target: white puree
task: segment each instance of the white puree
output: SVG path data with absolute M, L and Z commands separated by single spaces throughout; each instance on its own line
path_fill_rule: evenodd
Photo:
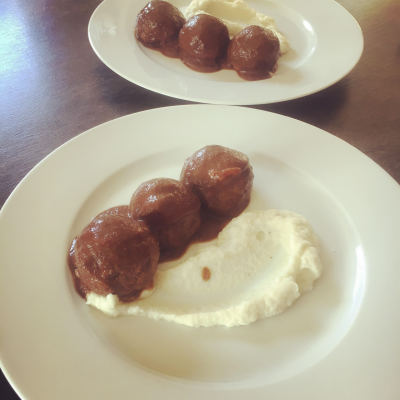
M 246 27 L 252 25 L 258 25 L 271 30 L 277 35 L 280 41 L 281 54 L 286 53 L 290 47 L 288 40 L 280 33 L 278 31 L 274 18 L 262 14 L 253 9 L 242 0 L 193 0 L 185 12 L 185 16 L 187 19 L 195 15 L 203 13 L 211 15 L 221 19 L 228 28 L 230 36 L 234 36 Z
M 310 225 L 304 217 L 289 211 L 269 210 L 263 211 L 246 212 L 231 221 L 219 235 L 216 245 L 204 248 L 197 254 L 172 269 L 157 272 L 155 276 L 155 288 L 151 296 L 129 303 L 119 303 L 118 296 L 110 294 L 105 298 L 92 293 L 87 294 L 87 303 L 99 309 L 110 316 L 125 315 L 143 315 L 157 320 L 162 319 L 190 326 L 209 326 L 220 325 L 233 326 L 250 324 L 258 319 L 275 315 L 284 311 L 302 294 L 311 290 L 315 279 L 321 275 L 318 240 Z M 204 281 L 202 277 L 203 267 L 208 267 L 211 273 L 210 280 Z

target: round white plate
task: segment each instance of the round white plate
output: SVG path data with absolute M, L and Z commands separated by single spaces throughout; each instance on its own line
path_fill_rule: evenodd
M 17 187 L 0 212 L 0 365 L 19 395 L 25 400 L 103 400 L 127 398 L 181 400 L 193 399 L 228 400 L 248 398 L 258 399 L 397 400 L 400 396 L 398 373 L 400 369 L 399 265 L 400 259 L 400 187 L 391 177 L 362 153 L 328 133 L 293 119 L 257 110 L 223 106 L 195 105 L 159 109 L 130 115 L 93 128 L 62 146 L 39 163 Z M 110 318 L 86 305 L 74 291 L 65 258 L 71 240 L 97 213 L 111 206 L 128 203 L 139 182 L 156 177 L 178 178 L 185 158 L 206 144 L 220 144 L 245 152 L 253 165 L 255 178 L 250 209 L 288 209 L 304 215 L 311 223 L 320 239 L 323 274 L 311 292 L 304 295 L 283 314 L 242 327 L 191 328 L 163 321 L 154 321 L 141 317 Z
M 95 11 L 89 23 L 89 40 L 94 50 L 101 60 L 112 70 L 129 81 L 153 91 L 177 98 L 199 102 L 217 104 L 257 104 L 272 103 L 296 98 L 308 95 L 323 89 L 337 82 L 352 70 L 360 58 L 363 48 L 363 37 L 359 26 L 352 16 L 342 7 L 332 0 L 282 0 L 278 1 L 262 0 L 249 0 L 248 4 L 257 11 L 275 18 L 278 28 L 288 39 L 293 48 L 280 59 L 276 76 L 271 79 L 253 82 L 244 81 L 238 77 L 235 71 L 221 71 L 209 74 L 195 72 L 183 65 L 180 60 L 167 58 L 156 51 L 147 49 L 137 43 L 133 33 L 137 14 L 147 4 L 147 0 L 104 0 Z M 190 0 L 170 0 L 183 11 L 190 5 Z

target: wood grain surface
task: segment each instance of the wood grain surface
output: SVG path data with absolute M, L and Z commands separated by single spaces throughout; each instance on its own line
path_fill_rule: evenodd
M 125 80 L 107 68 L 94 53 L 88 41 L 87 28 L 90 16 L 101 0 L 0 0 L 0 207 L 23 178 L 39 161 L 68 140 L 97 125 L 128 114 L 149 109 L 191 103 L 151 92 Z M 364 53 L 354 70 L 333 86 L 307 97 L 275 104 L 254 106 L 253 108 L 270 111 L 298 119 L 325 130 L 349 143 L 370 157 L 400 183 L 400 0 L 338 0 L 355 18 L 361 26 L 365 41 Z M 2 374 L 0 380 L 0 399 L 5 400 L 19 399 Z

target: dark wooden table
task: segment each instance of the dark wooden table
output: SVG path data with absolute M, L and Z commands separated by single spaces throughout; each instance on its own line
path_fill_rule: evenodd
M 42 159 L 65 142 L 88 129 L 107 121 L 124 115 L 149 109 L 190 103 L 154 93 L 128 82 L 107 68 L 92 51 L 87 36 L 88 20 L 101 0 L 0 0 L 0 208 L 25 175 Z M 364 53 L 355 69 L 338 83 L 318 93 L 300 99 L 274 104 L 253 107 L 292 117 L 321 128 L 353 145 L 375 161 L 400 184 L 400 0 L 338 0 L 355 18 L 361 26 L 365 41 Z M 0 399 L 5 400 L 19 399 L 1 373 L 0 378 Z

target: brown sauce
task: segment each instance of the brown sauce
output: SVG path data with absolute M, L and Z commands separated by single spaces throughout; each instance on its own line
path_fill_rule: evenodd
M 207 267 L 203 267 L 202 272 L 202 278 L 204 281 L 208 281 L 211 277 L 211 272 L 209 268 Z
M 218 217 L 202 209 L 200 214 L 201 216 L 201 223 L 199 228 L 197 232 L 191 237 L 189 241 L 182 246 L 164 251 L 160 251 L 160 258 L 159 263 L 177 260 L 183 256 L 192 244 L 198 243 L 202 243 L 210 241 L 216 239 L 218 235 L 224 228 L 232 219 L 232 217 L 226 218 Z

